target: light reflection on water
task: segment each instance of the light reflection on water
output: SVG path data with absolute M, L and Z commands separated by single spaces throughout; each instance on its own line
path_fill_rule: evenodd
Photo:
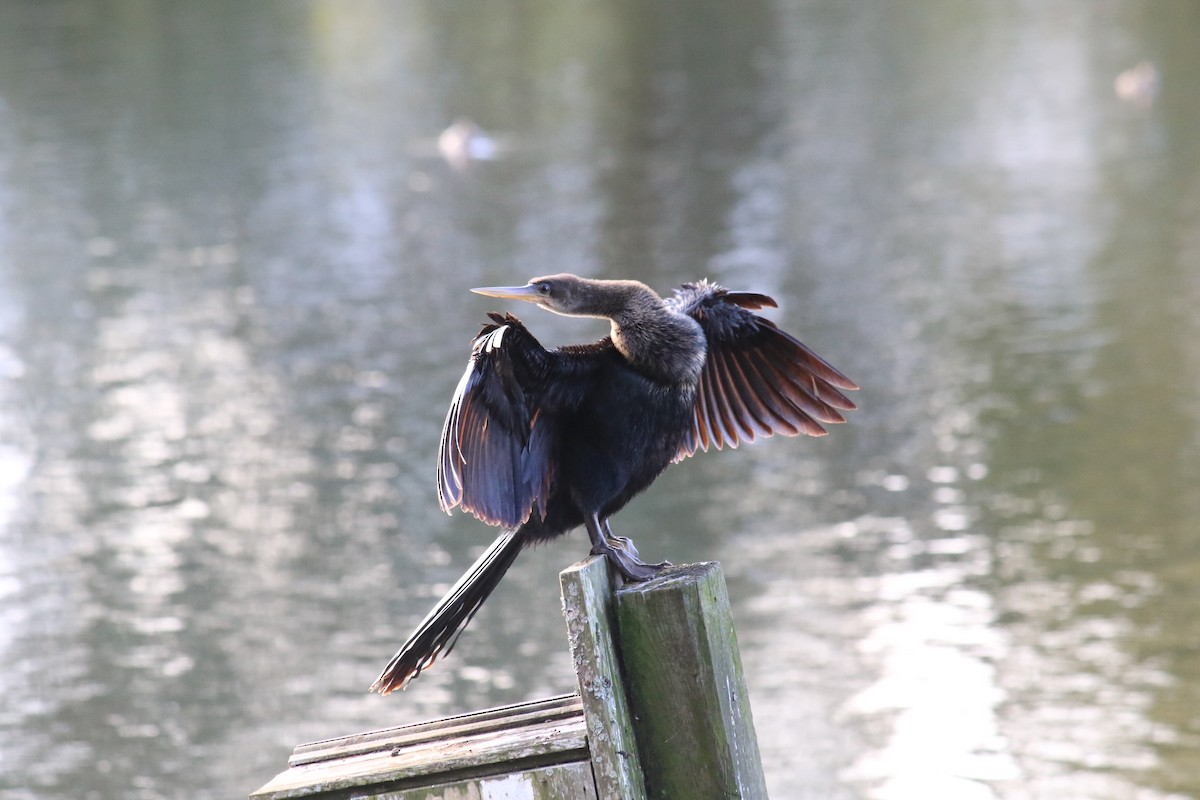
M 1200 22 L 1186 6 L 1114 2 L 1097 11 L 1073 4 L 877 7 L 781 2 L 706 9 L 667 3 L 648 14 L 611 4 L 508 10 L 415 3 L 263 3 L 216 8 L 138 7 L 107 17 L 84 5 L 13 4 L 0 41 L 0 788 L 17 797 L 229 797 L 253 790 L 281 767 L 295 743 L 570 690 L 555 573 L 584 552 L 581 535 L 525 555 L 450 658 L 398 698 L 363 692 L 392 649 L 490 536 L 480 523 L 438 513 L 430 474 L 442 413 L 485 305 L 464 289 L 558 270 L 641 277 L 660 289 L 703 275 L 779 298 L 778 319 L 863 384 L 862 411 L 824 440 L 772 442 L 679 465 L 613 523 L 651 557 L 724 562 L 773 797 L 842 798 L 1170 798 L 1200 794 L 1200 609 L 1196 605 L 1197 354 L 1200 194 L 1196 99 L 1179 88 L 1200 81 Z M 453 166 L 437 158 L 436 134 L 467 113 L 505 143 L 501 159 Z M 1153 104 L 1122 104 L 1112 78 L 1150 54 L 1163 79 Z M 548 342 L 579 341 L 603 328 L 524 310 Z

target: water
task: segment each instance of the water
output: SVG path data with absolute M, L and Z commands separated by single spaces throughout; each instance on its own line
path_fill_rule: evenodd
M 693 459 L 671 471 L 614 522 L 650 559 L 721 559 L 726 570 L 773 798 L 1174 798 L 1200 795 L 1200 480 L 1200 238 L 1200 10 L 1168 2 L 843 4 L 837 2 L 501 4 L 8 2 L 0 15 L 0 788 L 12 798 L 236 798 L 266 782 L 296 743 L 570 690 L 555 574 L 585 552 L 582 534 L 525 555 L 450 657 L 403 694 L 382 699 L 364 691 L 407 632 L 492 535 L 481 523 L 437 511 L 431 479 L 441 417 L 483 312 L 497 306 L 465 290 L 557 271 L 642 279 L 662 290 L 701 275 L 779 298 L 778 320 L 862 384 L 862 411 L 824 440 L 779 440 Z M 439 156 L 436 136 L 458 117 L 471 117 L 493 136 L 495 159 L 454 164 Z M 589 340 L 603 325 L 517 309 L 549 343 Z

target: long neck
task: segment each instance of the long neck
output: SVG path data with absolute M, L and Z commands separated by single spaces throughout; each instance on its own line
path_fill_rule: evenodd
M 631 281 L 629 288 L 623 287 L 624 301 L 619 308 L 611 312 L 611 337 L 616 347 L 634 368 L 658 380 L 670 383 L 695 384 L 703 367 L 706 350 L 706 342 L 700 326 L 694 320 L 667 307 L 653 290 Z

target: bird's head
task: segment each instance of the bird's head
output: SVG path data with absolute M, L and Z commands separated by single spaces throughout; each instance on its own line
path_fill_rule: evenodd
M 623 280 L 603 280 L 583 278 L 571 274 L 564 273 L 531 279 L 525 286 L 473 288 L 473 292 L 487 296 L 525 301 L 561 315 L 616 319 L 635 307 L 649 303 L 657 305 L 662 301 L 648 286 L 637 281 Z

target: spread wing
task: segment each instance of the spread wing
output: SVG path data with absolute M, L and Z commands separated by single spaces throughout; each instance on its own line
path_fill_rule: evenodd
M 735 447 L 741 442 L 776 434 L 821 436 L 827 432 L 822 424 L 845 422 L 841 411 L 857 408 L 841 391 L 858 389 L 857 385 L 794 337 L 778 328 L 774 323 L 751 312 L 766 307 L 777 307 L 775 301 L 766 295 L 731 291 L 707 281 L 683 285 L 668 302 L 677 310 L 697 320 L 706 334 L 708 350 L 698 387 L 693 427 L 676 456 L 679 461 L 701 449 Z
M 536 508 L 543 516 L 556 467 L 553 457 L 556 432 L 552 415 L 545 406 L 545 389 L 557 355 L 545 350 L 514 315 L 490 314 L 493 323 L 484 326 L 474 341 L 471 359 L 456 389 L 442 430 L 437 475 L 440 506 L 448 512 L 457 506 L 490 524 L 514 528 L 527 521 Z

